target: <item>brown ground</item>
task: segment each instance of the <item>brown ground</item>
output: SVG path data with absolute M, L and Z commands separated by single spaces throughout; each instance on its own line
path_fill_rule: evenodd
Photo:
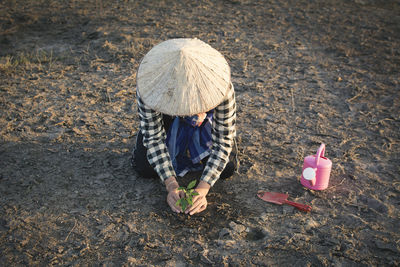
M 107 1 L 9 1 L 0 2 L 0 265 L 74 265 L 126 266 L 131 265 L 182 266 L 192 265 L 237 266 L 241 265 L 326 266 L 400 265 L 400 174 L 400 108 L 399 72 L 400 64 L 400 3 L 394 0 L 340 0 L 312 1 L 306 0 L 234 1 Z M 208 210 L 196 216 L 175 215 L 170 212 L 165 201 L 165 191 L 159 181 L 144 181 L 130 168 L 129 158 L 138 126 L 135 93 L 135 76 L 140 60 L 153 45 L 172 37 L 196 37 L 210 44 L 224 54 L 231 65 L 238 106 L 239 173 L 229 180 L 218 182 L 210 193 Z M 333 162 L 330 187 L 323 191 L 309 191 L 299 184 L 303 157 L 315 153 L 321 142 L 327 143 L 327 155 Z M 313 211 L 308 214 L 293 209 L 260 201 L 255 195 L 259 189 L 289 193 L 292 200 L 312 205 Z

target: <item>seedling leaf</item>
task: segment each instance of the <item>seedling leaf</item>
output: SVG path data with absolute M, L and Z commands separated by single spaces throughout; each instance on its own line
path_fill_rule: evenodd
M 186 207 L 193 205 L 193 196 L 199 195 L 200 194 L 193 189 L 196 184 L 196 180 L 192 180 L 187 187 L 179 187 L 178 189 L 179 191 L 183 191 L 185 193 L 185 197 L 182 198 L 177 201 L 176 204 L 177 206 L 181 207 L 182 211 L 184 211 L 188 208 Z
M 194 181 L 191 181 L 187 187 L 187 189 L 191 189 L 194 188 L 195 184 L 196 186 L 196 180 L 192 180 Z
M 187 200 L 183 198 L 181 202 L 181 205 L 182 211 L 185 211 L 188 205 L 188 201 Z

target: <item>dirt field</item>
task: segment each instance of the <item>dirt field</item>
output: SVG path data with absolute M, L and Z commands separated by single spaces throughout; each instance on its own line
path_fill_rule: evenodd
M 376 0 L 164 1 L 32 1 L 0 0 L 0 265 L 5 266 L 153 266 L 400 266 L 400 107 L 400 2 L 393 0 Z M 217 182 L 210 192 L 208 210 L 194 216 L 174 215 L 167 206 L 165 189 L 158 180 L 143 180 L 129 165 L 130 154 L 138 128 L 136 105 L 136 72 L 143 55 L 157 43 L 174 37 L 196 37 L 210 44 L 226 57 L 231 67 L 238 105 L 238 138 L 240 169 L 232 179 Z M 303 157 L 315 153 L 321 142 L 326 144 L 326 156 L 334 162 L 329 188 L 323 191 L 313 191 L 301 187 L 300 179 Z M 259 189 L 289 193 L 291 200 L 312 205 L 313 211 L 307 214 L 285 205 L 281 206 L 261 201 L 255 196 Z M 181 184 L 187 184 L 191 178 L 185 177 Z

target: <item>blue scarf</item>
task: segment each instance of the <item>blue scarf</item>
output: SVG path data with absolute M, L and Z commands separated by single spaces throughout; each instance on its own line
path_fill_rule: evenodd
M 189 117 L 176 117 L 167 133 L 167 137 L 166 142 L 174 169 L 178 176 L 183 176 L 190 171 L 199 171 L 203 169 L 203 165 L 200 161 L 210 154 L 212 143 L 212 138 L 211 134 L 212 124 L 213 110 L 210 111 L 206 113 L 208 114 L 200 126 L 196 126 L 198 118 L 197 115 Z

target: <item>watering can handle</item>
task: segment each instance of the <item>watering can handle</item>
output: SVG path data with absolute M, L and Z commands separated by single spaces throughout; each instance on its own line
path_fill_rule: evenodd
M 317 151 L 316 158 L 316 166 L 318 166 L 320 157 L 323 157 L 325 152 L 325 144 L 322 143 Z

